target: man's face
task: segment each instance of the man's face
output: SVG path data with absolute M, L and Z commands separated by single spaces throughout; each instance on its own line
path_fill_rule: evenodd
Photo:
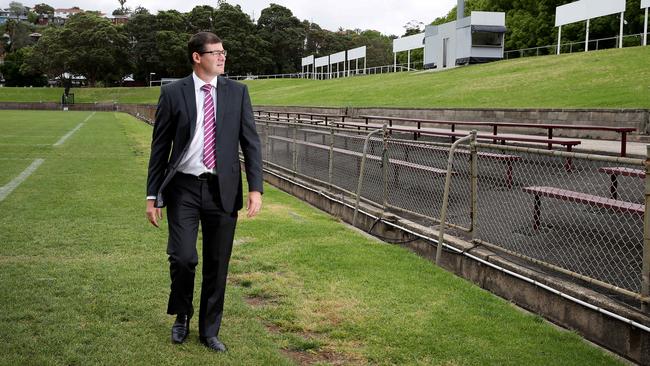
M 226 57 L 224 53 L 223 43 L 217 43 L 215 44 L 207 44 L 204 50 L 199 54 L 195 53 L 194 58 L 195 64 L 205 75 L 212 77 L 223 74 L 225 65 Z

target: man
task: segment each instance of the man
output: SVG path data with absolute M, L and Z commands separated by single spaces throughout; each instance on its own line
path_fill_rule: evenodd
M 203 237 L 203 274 L 198 322 L 200 343 L 215 351 L 225 351 L 226 347 L 218 338 L 222 317 L 227 273 L 238 212 L 242 207 L 242 185 L 238 149 L 241 145 L 249 189 L 247 208 L 247 217 L 253 217 L 259 212 L 262 202 L 262 165 L 260 141 L 256 131 L 250 98 L 245 85 L 220 77 L 224 70 L 226 52 L 220 39 L 211 32 L 199 32 L 188 41 L 188 56 L 193 68 L 192 75 L 162 87 L 155 120 L 148 171 L 146 217 L 157 228 L 162 217 L 161 207 L 167 206 L 169 234 L 167 252 L 170 264 L 171 286 L 167 312 L 177 317 L 172 327 L 172 343 L 184 343 L 189 333 L 190 321 L 194 314 L 192 302 L 195 270 L 198 260 L 196 245 L 199 220 L 201 224 Z

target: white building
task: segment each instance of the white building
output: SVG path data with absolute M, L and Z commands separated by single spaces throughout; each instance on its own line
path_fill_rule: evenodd
M 459 20 L 439 25 L 429 25 L 425 27 L 424 52 L 425 56 L 424 63 L 424 68 L 449 68 L 468 64 L 488 62 L 503 59 L 504 49 L 504 35 L 506 31 L 505 22 L 505 12 L 488 12 L 472 11 L 470 16 L 460 18 L 464 12 L 463 0 L 458 0 L 458 8 Z

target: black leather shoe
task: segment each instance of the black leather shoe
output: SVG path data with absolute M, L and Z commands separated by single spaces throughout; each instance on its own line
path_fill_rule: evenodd
M 184 342 L 187 338 L 189 334 L 189 329 L 190 317 L 184 314 L 178 314 L 174 323 L 172 327 L 171 334 L 172 343 L 180 344 Z
M 219 352 L 226 352 L 226 346 L 216 337 L 199 337 L 200 342 L 208 348 L 214 351 Z

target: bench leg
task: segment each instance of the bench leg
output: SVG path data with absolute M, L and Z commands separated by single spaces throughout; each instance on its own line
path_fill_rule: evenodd
M 613 175 L 610 175 L 611 180 L 610 191 L 611 198 L 616 200 L 618 196 L 617 191 L 617 177 L 615 174 L 611 174 Z
M 535 195 L 534 198 L 534 204 L 533 221 L 534 221 L 533 225 L 533 229 L 536 231 L 540 228 L 541 214 L 541 200 L 539 195 Z
M 571 171 L 572 169 L 572 159 L 571 157 L 567 157 L 565 163 L 565 170 L 567 171 Z M 571 145 L 567 145 L 567 152 L 571 152 L 572 150 L 572 149 Z
M 512 163 L 509 161 L 507 161 L 506 172 L 506 185 L 508 189 L 512 188 L 513 181 L 512 170 Z

